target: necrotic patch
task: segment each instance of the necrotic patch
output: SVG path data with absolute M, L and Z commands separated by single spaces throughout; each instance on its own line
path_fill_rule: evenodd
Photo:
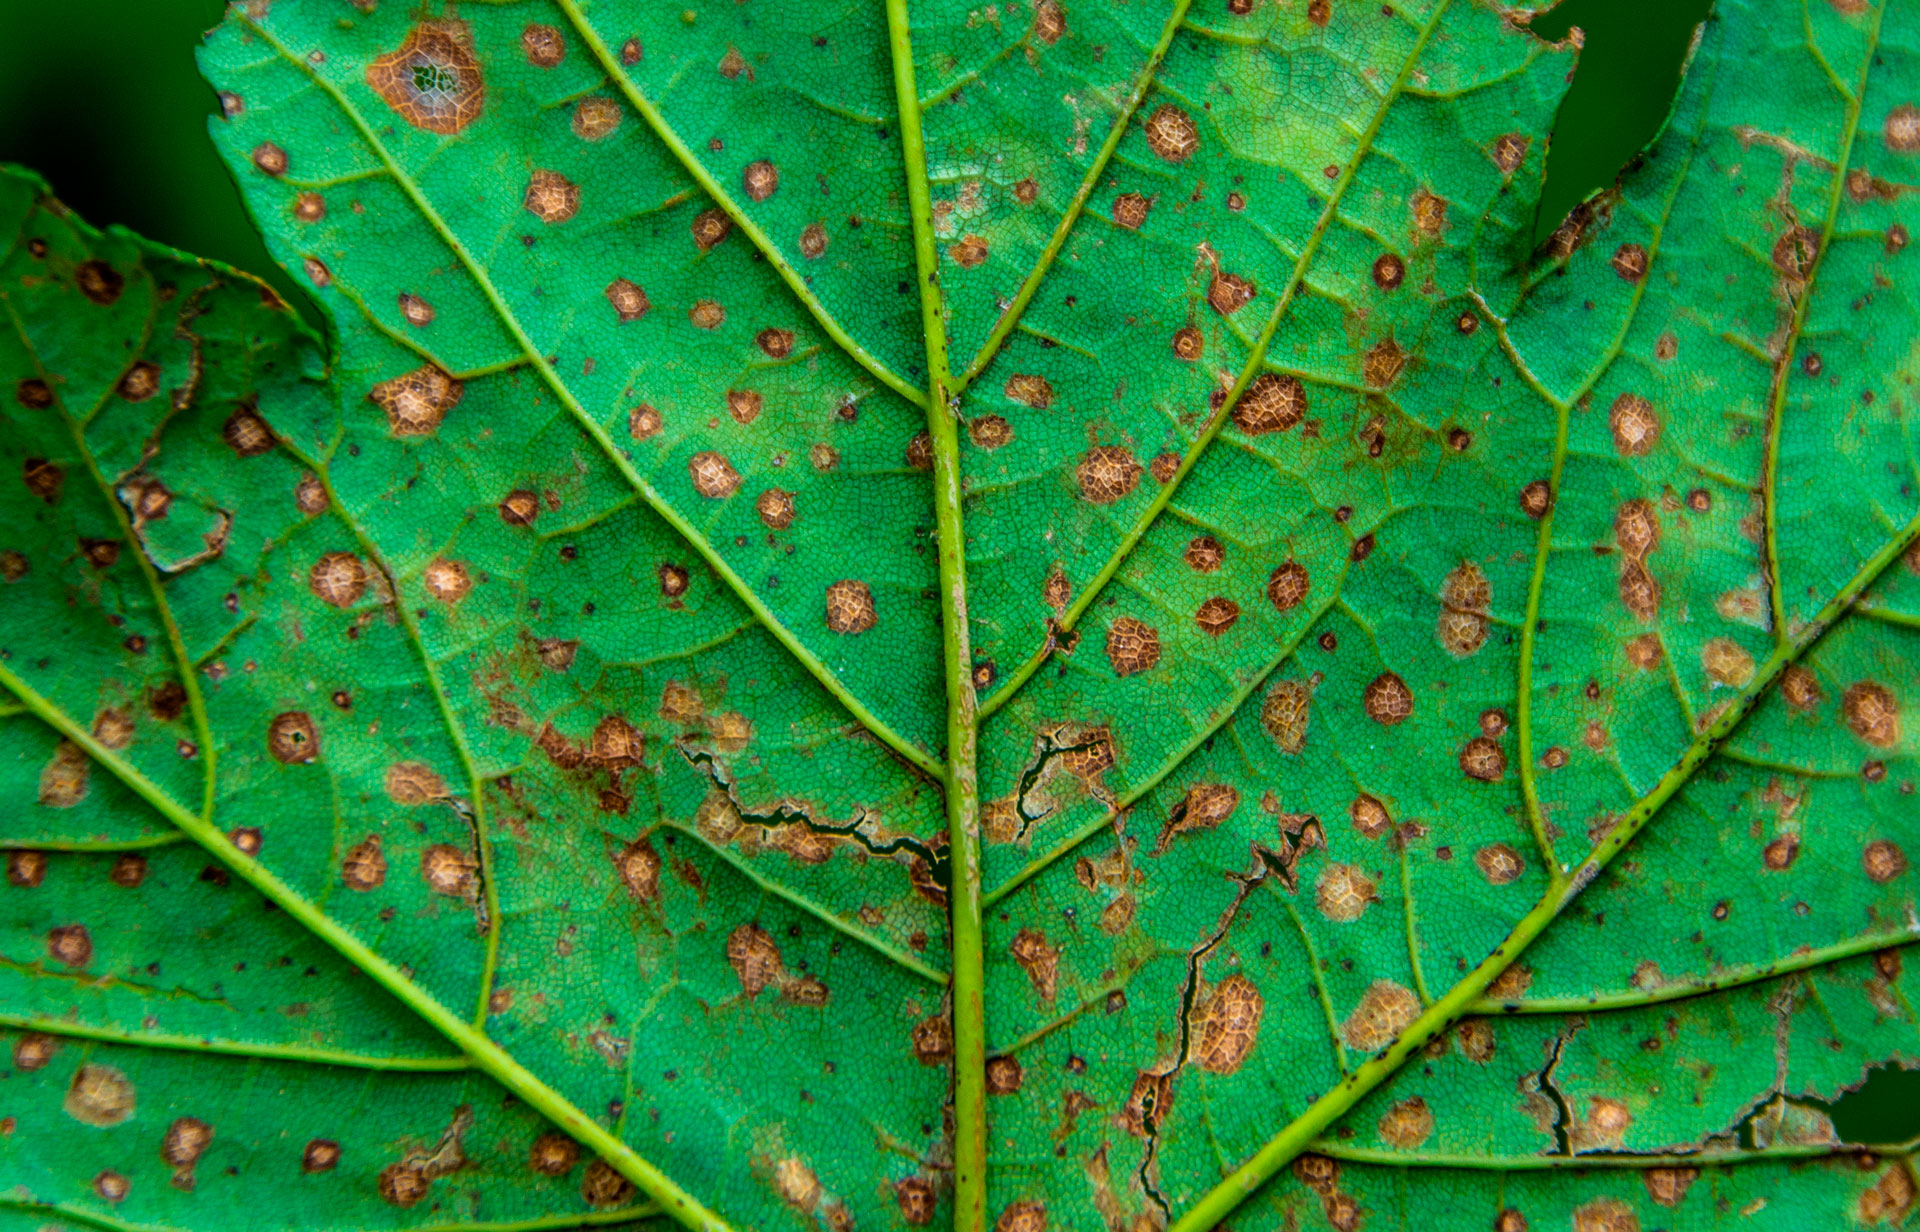
M 444 135 L 461 132 L 481 115 L 486 93 L 466 22 L 451 20 L 423 22 L 413 28 L 398 49 L 373 61 L 366 70 L 365 83 L 408 123 L 417 128 Z

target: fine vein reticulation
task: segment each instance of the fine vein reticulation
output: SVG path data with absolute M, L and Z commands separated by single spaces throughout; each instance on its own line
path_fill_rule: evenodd
M 1580 44 L 1548 45 L 1499 5 L 1318 0 L 720 5 L 657 13 L 629 0 L 392 4 L 239 3 L 202 55 L 224 111 L 211 127 L 275 253 L 329 315 L 324 343 L 248 277 L 73 218 L 30 173 L 0 175 L 0 391 L 6 392 L 0 633 L 7 884 L 0 898 L 1 1221 L 214 1228 L 275 1208 L 301 1229 L 640 1227 L 1188 1232 L 1230 1227 L 1689 1229 L 1900 1225 L 1916 1204 L 1915 1141 L 1845 1142 L 1831 1102 L 1911 1051 L 1920 621 L 1920 449 L 1911 432 L 1920 186 L 1920 12 L 1893 1 L 1723 0 L 1699 34 L 1667 126 L 1629 169 L 1535 244 L 1544 148 Z

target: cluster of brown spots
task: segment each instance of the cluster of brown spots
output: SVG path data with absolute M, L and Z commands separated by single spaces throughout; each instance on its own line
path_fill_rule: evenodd
M 1754 659 L 1749 652 L 1731 638 L 1717 637 L 1706 642 L 1701 649 L 1701 663 L 1708 677 L 1714 684 L 1741 689 L 1752 680 L 1755 668 Z
M 1867 876 L 1876 883 L 1883 884 L 1903 875 L 1909 867 L 1908 861 L 1901 847 L 1890 840 L 1881 839 L 1868 843 L 1862 851 L 1862 865 Z
M 1161 645 L 1157 630 L 1134 617 L 1123 616 L 1114 620 L 1108 630 L 1105 647 L 1106 654 L 1117 676 L 1126 677 L 1151 669 L 1157 664 L 1161 656 Z
M 803 257 L 810 260 L 819 258 L 827 251 L 829 244 L 829 237 L 822 222 L 814 221 L 803 228 L 798 240 L 798 247 Z
M 1042 1000 L 1051 1003 L 1056 997 L 1059 949 L 1051 945 L 1041 932 L 1029 928 L 1019 930 L 1009 945 L 1008 953 L 1027 975 L 1034 990 Z
M 1520 167 L 1529 152 L 1531 142 L 1528 137 L 1518 134 L 1505 134 L 1496 139 L 1489 152 L 1490 158 L 1503 174 L 1510 175 Z
M 612 100 L 598 95 L 581 98 L 576 105 L 571 124 L 572 130 L 578 138 L 590 142 L 599 142 L 617 131 L 622 121 L 623 114 L 619 105 Z
M 1437 636 L 1442 646 L 1457 659 L 1479 652 L 1487 639 L 1491 599 L 1490 583 L 1481 568 L 1473 562 L 1463 562 L 1446 576 L 1441 588 L 1441 609 L 1437 626 Z
M 1363 1053 L 1374 1053 L 1390 1044 L 1420 1013 L 1420 1002 L 1412 991 L 1389 980 L 1379 979 L 1372 982 L 1349 1017 L 1341 1025 L 1341 1034 L 1347 1045 Z
M 387 871 L 387 864 L 380 837 L 369 835 L 349 849 L 342 861 L 341 871 L 342 881 L 349 889 L 361 892 L 369 891 L 384 884 Z
M 1210 535 L 1202 535 L 1191 540 L 1183 554 L 1185 562 L 1198 573 L 1210 574 L 1218 570 L 1224 560 L 1224 548 L 1216 538 Z
M 428 435 L 435 431 L 450 410 L 457 406 L 464 394 L 464 385 L 436 366 L 428 365 L 376 384 L 367 397 L 385 411 L 392 435 L 399 437 Z
M 324 1139 L 312 1139 L 303 1147 L 302 1160 L 302 1172 L 309 1174 L 331 1171 L 337 1167 L 341 1154 L 341 1149 L 336 1142 Z
M 75 284 L 85 297 L 95 304 L 108 307 L 117 301 L 124 289 L 124 277 L 104 261 L 96 259 L 81 263 L 75 270 Z M 283 152 L 280 156 L 282 172 L 285 168 L 285 157 Z M 255 151 L 256 164 L 259 159 L 259 152 Z
M 1228 317 L 1250 303 L 1257 293 L 1253 283 L 1242 276 L 1231 272 L 1216 270 L 1210 281 L 1207 293 L 1208 304 L 1216 313 Z
M 969 438 L 976 447 L 989 451 L 1003 447 L 1014 439 L 1014 432 L 1010 423 L 1002 417 L 995 415 L 985 415 L 969 421 L 967 427 Z
M 160 1154 L 164 1162 L 174 1169 L 173 1186 L 189 1192 L 195 1188 L 194 1173 L 195 1165 L 210 1145 L 215 1135 L 213 1127 L 206 1122 L 190 1116 L 175 1118 L 163 1136 Z
M 1379 900 L 1376 883 L 1357 865 L 1335 863 L 1327 866 L 1316 881 L 1315 892 L 1316 906 L 1326 918 L 1338 923 L 1349 923 L 1359 919 L 1370 904 Z
M 1298 1156 L 1292 1166 L 1293 1175 L 1303 1186 L 1317 1193 L 1326 1194 L 1337 1188 L 1341 1174 L 1341 1166 L 1338 1161 L 1323 1155 L 1308 1153 Z
M 315 723 L 306 712 L 295 711 L 278 714 L 269 724 L 267 735 L 268 750 L 274 758 L 284 764 L 305 764 L 316 760 L 320 753 L 320 737 Z
M 69 1115 L 85 1124 L 97 1127 L 110 1127 L 124 1122 L 134 1114 L 137 1104 L 137 1090 L 119 1069 L 99 1064 L 81 1065 L 75 1073 L 63 1102 L 63 1108 Z
M 1636 616 L 1643 620 L 1650 620 L 1657 614 L 1661 596 L 1661 588 L 1647 567 L 1646 558 L 1659 547 L 1661 532 L 1658 514 L 1652 502 L 1643 498 L 1635 498 L 1623 503 L 1617 510 L 1614 525 L 1616 543 L 1622 554 L 1619 576 L 1619 591 L 1623 604 Z
M 742 187 L 748 198 L 757 203 L 768 199 L 779 189 L 779 173 L 774 164 L 766 159 L 747 164 L 742 173 Z
M 476 888 L 476 875 L 478 863 L 472 852 L 447 844 L 434 844 L 424 849 L 421 859 L 421 874 L 430 889 L 435 893 L 450 897 L 471 898 Z
M 874 628 L 877 622 L 877 611 L 871 590 L 866 582 L 852 579 L 843 579 L 828 585 L 825 596 L 825 617 L 828 628 L 835 633 L 855 635 L 864 633 Z
M 239 458 L 249 458 L 262 455 L 273 447 L 274 439 L 270 429 L 251 407 L 243 405 L 235 410 L 223 425 L 222 438 Z
M 1435 1119 L 1431 1108 L 1423 1098 L 1415 1096 L 1395 1103 L 1382 1115 L 1377 1126 L 1379 1136 L 1390 1147 L 1409 1150 L 1416 1149 L 1425 1143 L 1432 1134 L 1435 1127 Z
M 580 1153 L 578 1144 L 570 1137 L 556 1131 L 547 1131 L 537 1136 L 529 1148 L 528 1165 L 531 1170 L 541 1175 L 554 1177 L 567 1175 L 578 1163 Z
M 1492 885 L 1506 885 L 1518 879 L 1525 871 L 1524 859 L 1516 849 L 1506 843 L 1496 843 L 1481 848 L 1475 853 L 1474 861 L 1482 876 Z
M 1897 1158 L 1875 1184 L 1861 1194 L 1857 1207 L 1862 1223 L 1877 1224 L 1884 1222 L 1896 1224 L 1903 1222 L 1913 1207 L 1916 1194 L 1916 1185 L 1908 1163 Z
M 366 84 L 412 126 L 442 135 L 457 133 L 477 119 L 484 105 L 485 91 L 468 28 L 462 21 L 425 21 L 411 29 L 399 49 L 371 61 L 365 73 Z
M 1389 337 L 1377 343 L 1365 353 L 1362 366 L 1363 379 L 1370 388 L 1387 389 L 1396 382 L 1406 365 L 1408 357 L 1395 339 Z
M 1842 713 L 1848 727 L 1858 739 L 1875 748 L 1889 748 L 1898 743 L 1901 734 L 1898 703 L 1892 692 L 1885 685 L 1863 680 L 1849 686 L 1842 696 Z
M 709 299 L 700 299 L 689 310 L 689 321 L 694 327 L 708 331 L 718 330 L 726 321 L 726 310 L 719 302 Z
M 688 463 L 688 471 L 695 490 L 701 495 L 710 499 L 724 499 L 731 496 L 740 486 L 741 476 L 721 453 L 711 451 L 702 451 L 692 456 Z
M 549 225 L 567 222 L 577 215 L 580 203 L 580 193 L 577 185 L 559 172 L 537 168 L 531 175 L 523 200 L 524 208 Z
M 1397 673 L 1386 671 L 1374 678 L 1363 690 L 1363 708 L 1370 719 L 1377 723 L 1388 726 L 1396 726 L 1410 717 L 1414 708 L 1414 696 L 1410 688 Z
M 15 1044 L 12 1056 L 14 1066 L 22 1072 L 35 1072 L 46 1067 L 58 1050 L 59 1044 L 55 1038 L 44 1034 L 28 1033 L 19 1037 Z
M 1111 207 L 1111 218 L 1116 225 L 1129 230 L 1138 230 L 1147 220 L 1153 204 L 1153 200 L 1136 192 L 1127 192 L 1116 197 Z
M 1289 375 L 1262 373 L 1246 389 L 1231 410 L 1232 421 L 1239 430 L 1251 436 L 1288 430 L 1300 422 L 1307 408 L 1306 392 L 1300 381 Z
M 1373 263 L 1371 273 L 1373 281 L 1380 289 L 1391 292 L 1398 289 L 1405 282 L 1406 270 L 1404 261 L 1398 255 L 1387 253 L 1377 258 Z
M 1643 457 L 1651 451 L 1661 435 L 1662 425 L 1649 400 L 1639 394 L 1628 392 L 1616 396 L 1609 411 L 1609 425 L 1616 451 L 1622 457 Z
M 1003 393 L 1007 398 L 1035 409 L 1048 410 L 1054 403 L 1055 393 L 1049 381 L 1042 375 L 1015 373 L 1008 378 L 1003 388 Z
M 83 968 L 91 961 L 93 954 L 93 945 L 88 928 L 82 924 L 54 927 L 48 932 L 46 945 L 48 956 L 55 961 L 72 968 Z
M 794 493 L 777 487 L 772 487 L 763 491 L 756 500 L 756 511 L 764 525 L 773 530 L 785 530 L 791 526 L 795 517 Z
M 1277 748 L 1283 753 L 1298 754 L 1303 749 L 1308 729 L 1311 695 L 1310 687 L 1304 681 L 1282 680 L 1270 685 L 1263 699 L 1260 717 L 1262 727 Z
M 1240 616 L 1239 604 L 1230 599 L 1220 595 L 1205 600 L 1196 611 L 1195 620 L 1200 629 L 1209 636 L 1218 637 L 1230 630 L 1237 622 Z
M 893 1187 L 896 1200 L 903 1221 L 910 1226 L 918 1227 L 930 1224 L 936 1212 L 937 1200 L 932 1182 L 923 1176 L 912 1176 L 897 1182 Z
M 615 311 L 619 323 L 624 324 L 642 319 L 651 307 L 650 301 L 644 290 L 629 279 L 619 278 L 610 283 L 605 290 L 606 298 Z
M 1234 813 L 1240 801 L 1240 794 L 1232 785 L 1202 782 L 1190 787 L 1181 800 L 1173 807 L 1160 834 L 1153 855 L 1163 854 L 1177 834 L 1215 829 Z
M 1130 451 L 1120 446 L 1098 446 L 1087 450 L 1078 464 L 1076 475 L 1081 497 L 1094 505 L 1111 505 L 1135 490 L 1143 469 Z
M 1196 1016 L 1192 1055 L 1202 1069 L 1215 1074 L 1231 1074 L 1237 1071 L 1255 1046 L 1264 1008 L 1264 997 L 1245 975 L 1235 974 L 1228 977 L 1214 990 Z
M 970 269 L 982 264 L 989 255 L 988 245 L 983 237 L 970 233 L 948 247 L 947 254 L 950 259 L 963 268 Z
M 463 562 L 442 557 L 429 562 L 423 573 L 423 584 L 430 595 L 438 601 L 452 605 L 460 602 L 470 593 L 473 583 Z
M 1199 136 L 1197 127 L 1191 116 L 1183 109 L 1170 103 L 1162 103 L 1149 115 L 1143 127 L 1144 135 L 1152 152 L 1165 161 L 1174 164 L 1184 163 L 1198 148 Z
M 1484 782 L 1497 782 L 1504 776 L 1507 766 L 1507 756 L 1496 739 L 1483 735 L 1472 738 L 1462 749 L 1457 759 L 1463 774 L 1472 779 Z

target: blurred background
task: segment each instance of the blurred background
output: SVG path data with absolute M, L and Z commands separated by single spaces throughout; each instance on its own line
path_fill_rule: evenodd
M 201 33 L 219 22 L 222 0 L 92 0 L 84 6 L 41 0 L 0 0 L 0 160 L 23 163 L 44 175 L 66 203 L 95 225 L 119 223 L 156 240 L 264 276 L 317 327 L 320 319 L 302 290 L 271 262 L 204 130 L 218 103 L 195 69 L 193 52 Z M 1704 17 L 1710 0 L 1568 0 L 1532 23 L 1539 34 L 1557 40 L 1577 25 L 1586 35 L 1578 73 L 1559 117 L 1548 162 L 1549 181 L 1537 229 L 1543 239 L 1569 208 L 1590 192 L 1611 183 L 1620 167 L 1655 133 L 1669 106 L 1694 25 Z M 1891 1069 L 1876 1073 L 1865 1088 L 1836 1102 L 1831 1112 L 1844 1139 L 1891 1142 L 1920 1134 L 1920 1072 Z

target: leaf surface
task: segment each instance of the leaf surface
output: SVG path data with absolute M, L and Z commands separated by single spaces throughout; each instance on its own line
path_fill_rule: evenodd
M 1913 1063 L 1914 666 L 1920 659 L 1920 509 L 1910 424 L 1920 20 L 1907 6 L 1725 0 L 1699 37 L 1667 127 L 1618 182 L 1531 246 L 1547 137 L 1576 55 L 1487 4 L 1173 3 L 695 8 L 535 0 L 423 10 L 286 0 L 237 6 L 203 52 L 226 113 L 212 128 L 273 248 L 328 312 L 325 345 L 244 277 L 74 219 L 23 173 L 0 180 L 6 388 L 0 745 L 10 754 L 0 977 L 14 1070 L 4 1218 L 187 1228 L 235 1222 L 263 1195 L 321 1226 L 554 1227 L 668 1216 L 698 1227 L 1212 1228 L 1216 1226 L 1689 1228 L 1899 1223 L 1914 1203 L 1911 1145 L 1842 1143 L 1826 1109 L 1878 1066 Z M 192 1177 L 156 1145 L 186 1115 L 217 1130 Z M 303 1170 L 298 1143 L 339 1142 L 341 1167 Z

